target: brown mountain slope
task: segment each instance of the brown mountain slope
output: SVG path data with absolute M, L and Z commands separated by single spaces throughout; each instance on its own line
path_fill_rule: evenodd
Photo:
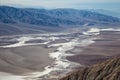
M 99 64 L 94 65 L 90 67 L 81 68 L 81 69 L 70 74 L 67 74 L 69 75 L 59 80 L 120 80 L 120 57 L 115 58 L 117 57 L 114 58 L 110 60 L 108 60 Z

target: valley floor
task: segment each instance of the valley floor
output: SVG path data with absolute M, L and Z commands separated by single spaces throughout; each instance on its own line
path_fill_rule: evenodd
M 120 30 L 116 29 L 101 29 L 93 28 L 88 31 L 71 33 L 62 33 L 56 34 L 58 33 L 52 34 L 34 35 L 30 35 L 10 37 L 4 37 L 0 38 L 0 71 L 1 71 L 0 75 L 0 79 L 5 80 L 10 80 L 8 79 L 15 80 L 57 80 L 57 79 L 74 70 L 78 70 L 81 67 L 87 67 L 97 63 L 100 63 L 114 56 L 119 56 L 120 54 Z
M 72 50 L 69 52 L 73 52 L 77 54 L 78 55 L 67 57 L 68 60 L 75 62 L 77 62 L 85 66 L 90 66 L 94 64 L 102 62 L 114 56 L 120 56 L 120 32 L 118 31 L 109 31 L 105 32 L 107 31 L 103 31 L 98 35 L 96 36 L 99 38 L 94 41 L 96 42 L 84 48 L 83 49 L 80 53 L 80 51 L 79 47 Z

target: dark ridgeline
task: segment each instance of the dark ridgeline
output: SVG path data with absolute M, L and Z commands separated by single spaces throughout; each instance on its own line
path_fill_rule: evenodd
M 75 71 L 73 73 L 69 74 L 65 77 L 59 80 L 120 80 L 120 57 L 115 58 L 117 57 L 114 58 L 110 60 L 108 60 L 102 63 L 94 65 L 88 68 L 89 67 L 84 68 L 86 67 L 79 69 L 81 70 Z

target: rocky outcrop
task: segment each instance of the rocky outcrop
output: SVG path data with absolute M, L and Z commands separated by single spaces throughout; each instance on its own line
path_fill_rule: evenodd
M 59 80 L 120 80 L 120 57 L 115 58 L 117 57 L 114 58 L 110 60 L 108 60 L 99 64 L 94 65 L 90 67 L 84 67 L 77 71 L 76 71 L 61 79 Z

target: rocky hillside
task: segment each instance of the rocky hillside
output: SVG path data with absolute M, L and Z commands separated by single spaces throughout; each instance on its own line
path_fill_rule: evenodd
M 120 80 L 120 57 L 117 58 L 114 58 L 110 60 L 108 60 L 102 63 L 94 65 L 91 67 L 81 68 L 81 69 L 70 74 L 67 74 L 69 75 L 59 80 Z

